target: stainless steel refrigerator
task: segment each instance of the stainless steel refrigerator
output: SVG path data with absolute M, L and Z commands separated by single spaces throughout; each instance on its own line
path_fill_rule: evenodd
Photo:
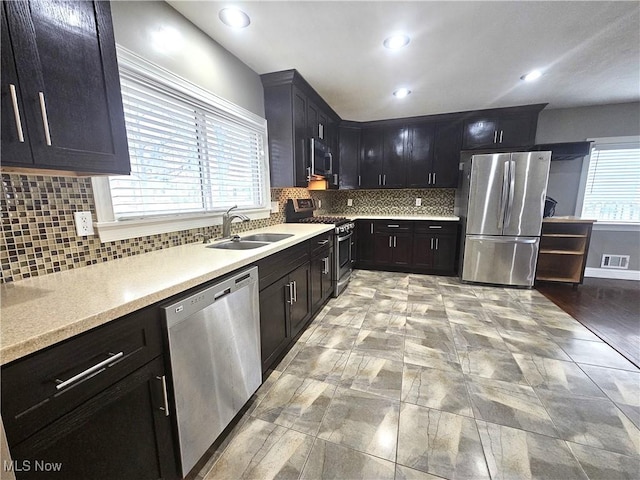
M 551 152 L 519 152 L 475 155 L 463 155 L 461 166 L 461 179 L 456 198 L 456 213 L 462 219 L 463 237 L 460 273 L 463 282 L 472 282 L 531 287 L 534 282 L 550 162 Z

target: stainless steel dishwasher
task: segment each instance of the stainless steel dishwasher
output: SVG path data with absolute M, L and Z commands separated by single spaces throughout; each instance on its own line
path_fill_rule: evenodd
M 167 324 L 181 462 L 182 476 L 188 473 L 261 384 L 261 364 L 258 287 L 258 267 L 252 267 L 217 284 L 190 295 L 162 309 Z

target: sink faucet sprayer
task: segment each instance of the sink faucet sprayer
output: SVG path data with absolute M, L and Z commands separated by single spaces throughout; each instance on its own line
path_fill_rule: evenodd
M 229 214 L 232 210 L 237 208 L 237 205 L 235 205 L 228 209 L 223 215 L 222 237 L 227 238 L 231 237 L 230 228 L 231 230 L 231 224 L 234 219 L 237 218 L 247 223 L 250 219 L 246 216 L 242 214 Z

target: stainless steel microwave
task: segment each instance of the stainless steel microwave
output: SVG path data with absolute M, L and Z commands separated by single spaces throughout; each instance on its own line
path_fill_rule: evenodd
M 311 138 L 310 147 L 311 152 L 310 156 L 311 162 L 311 176 L 318 176 L 327 177 L 333 174 L 333 161 L 332 154 L 327 145 L 317 138 Z

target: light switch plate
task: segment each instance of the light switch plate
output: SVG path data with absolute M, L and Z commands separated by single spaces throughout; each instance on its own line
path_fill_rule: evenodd
M 422 199 L 420 198 L 416 198 L 415 201 L 415 206 L 419 207 L 422 206 Z
M 79 212 L 74 212 L 74 216 L 77 236 L 83 236 L 94 235 L 94 230 L 93 225 L 92 216 L 90 211 L 83 211 Z
M 353 199 L 349 199 L 351 198 L 347 199 L 347 206 L 353 206 Z

